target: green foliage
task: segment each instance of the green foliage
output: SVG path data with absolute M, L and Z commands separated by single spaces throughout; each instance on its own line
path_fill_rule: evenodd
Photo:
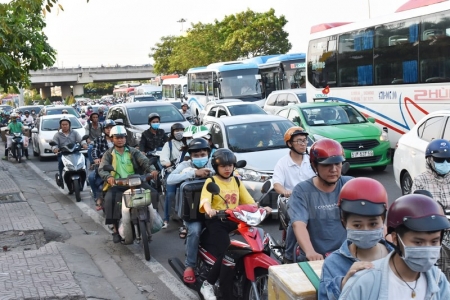
M 169 74 L 174 73 L 185 74 L 189 68 L 207 65 L 214 62 L 237 60 L 256 56 L 283 53 L 287 53 L 292 47 L 288 39 L 288 33 L 282 29 L 287 23 L 285 16 L 276 17 L 274 8 L 264 13 L 257 13 L 247 8 L 247 11 L 225 17 L 222 21 L 215 20 L 214 23 L 208 24 L 199 23 L 191 25 L 185 36 L 176 37 L 172 36 L 161 36 L 161 41 L 151 48 L 150 56 L 155 60 L 154 69 L 156 74 Z
M 34 100 L 42 100 L 42 98 L 40 94 L 39 93 L 35 93 L 32 98 Z
M 33 104 L 33 100 L 29 97 L 28 97 L 24 99 L 24 104 L 27 105 L 32 105 Z
M 45 101 L 44 105 L 51 105 L 52 104 L 49 98 L 48 97 Z
M 75 103 L 75 98 L 73 96 L 69 96 L 67 97 L 66 98 L 66 105 L 71 105 Z
M 91 98 L 94 97 L 94 98 L 99 96 L 108 95 L 106 94 L 112 95 L 114 89 L 114 85 L 118 83 L 108 82 L 101 82 L 99 83 L 89 83 L 84 85 L 84 91 L 87 96 Z
M 40 99 L 39 101 L 39 105 L 45 105 L 43 99 Z

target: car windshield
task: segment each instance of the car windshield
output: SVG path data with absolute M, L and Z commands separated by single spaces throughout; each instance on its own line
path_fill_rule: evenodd
M 42 121 L 41 130 L 44 131 L 55 131 L 59 130 L 59 123 L 60 119 L 58 118 L 47 118 Z M 83 127 L 77 118 L 73 116 L 70 116 L 71 125 L 71 129 L 78 129 Z
M 108 110 L 108 108 L 105 104 L 105 106 L 92 106 L 94 112 L 98 113 L 99 108 L 102 108 L 105 115 Z
M 156 101 L 156 98 L 153 96 L 147 95 L 149 96 L 145 95 L 147 96 L 135 96 L 134 98 L 134 102 L 141 102 L 152 101 Z
M 260 81 L 256 78 L 260 75 L 258 75 L 258 69 L 247 69 L 243 70 L 239 70 L 225 71 L 221 72 L 221 81 L 220 86 L 221 96 L 224 98 L 236 98 L 241 99 L 245 101 L 256 101 L 261 99 L 262 95 Z
M 177 101 L 170 101 L 170 103 L 174 105 L 177 109 L 181 109 L 181 102 Z
M 233 105 L 227 106 L 227 107 L 230 112 L 232 116 L 240 115 L 255 114 L 266 114 L 266 113 L 263 109 L 258 106 L 254 104 L 248 104 L 246 105 L 237 105 L 231 106 Z
M 337 105 L 335 106 L 323 106 L 303 108 L 302 112 L 308 125 L 313 126 L 325 126 L 330 125 L 349 124 L 353 124 L 364 123 L 368 121 L 361 113 L 351 106 L 347 105 Z
M 158 113 L 161 118 L 161 123 L 181 122 L 185 122 L 185 119 L 174 105 L 151 105 L 153 106 L 131 107 L 127 107 L 128 116 L 130 121 L 133 125 L 144 125 L 148 124 L 148 117 L 150 113 Z
M 31 115 L 31 111 L 34 110 L 37 115 L 40 112 L 41 108 L 42 107 L 36 106 L 25 106 L 27 107 L 22 107 L 18 108 L 18 110 L 23 112 L 28 111 L 30 112 Z
M 271 121 L 250 123 L 226 126 L 226 132 L 228 141 L 229 149 L 236 153 L 260 151 L 283 148 L 287 148 L 286 144 L 284 141 L 284 134 L 288 129 L 294 125 L 290 121 L 286 120 L 278 120 L 276 121 Z
M 64 110 L 67 110 L 68 113 L 77 117 L 78 119 L 80 116 L 76 110 L 72 107 L 56 107 L 58 108 L 54 108 L 48 109 L 46 111 L 46 115 L 49 115 L 62 114 L 63 109 Z

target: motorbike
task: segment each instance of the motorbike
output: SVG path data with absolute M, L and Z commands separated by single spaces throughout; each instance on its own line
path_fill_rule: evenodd
M 154 208 L 149 206 L 152 204 L 151 190 L 138 187 L 141 183 L 150 179 L 151 175 L 149 174 L 143 176 L 134 174 L 135 175 L 130 175 L 126 178 L 119 178 L 115 179 L 115 185 L 122 187 L 126 187 L 130 188 L 123 192 L 122 197 L 122 216 L 121 220 L 122 224 L 119 228 L 119 232 L 124 240 L 124 244 L 131 244 L 135 241 L 143 246 L 145 258 L 148 262 L 150 259 L 150 252 L 149 243 L 152 238 L 152 219 L 150 209 Z M 104 165 L 103 170 L 111 172 L 116 170 L 110 165 Z
M 77 203 L 81 201 L 81 197 L 80 193 L 83 191 L 86 180 L 87 175 L 84 154 L 80 152 L 82 149 L 80 143 L 70 143 L 67 145 L 61 147 L 60 152 L 62 156 L 62 161 L 64 166 L 61 180 L 58 173 L 55 174 L 55 178 L 57 185 L 64 189 L 64 182 L 68 188 L 69 192 L 74 192 Z M 50 140 L 49 145 L 52 146 L 57 146 L 56 142 Z M 89 137 L 86 135 L 81 139 L 85 140 Z
M 8 153 L 8 158 L 15 158 L 18 163 L 21 163 L 23 155 L 28 159 L 28 144 L 25 144 L 25 140 L 23 134 L 24 133 L 14 133 L 10 135 L 12 136 L 12 139 L 11 148 Z
M 192 125 L 198 125 L 200 124 L 199 119 L 197 116 L 190 116 L 186 117 L 186 120 Z
M 238 224 L 238 229 L 234 232 L 244 238 L 245 242 L 232 239 L 230 245 L 226 251 L 222 264 L 227 267 L 221 270 L 230 270 L 232 273 L 232 292 L 235 299 L 267 299 L 268 277 L 268 268 L 273 265 L 278 265 L 277 261 L 269 256 L 265 251 L 264 237 L 260 229 L 256 227 L 264 220 L 267 215 L 265 209 L 256 207 L 252 205 L 240 205 L 233 209 L 228 209 L 219 211 L 216 216 L 221 219 L 228 219 Z M 210 245 L 205 243 L 205 235 L 203 231 L 201 236 L 198 251 L 197 265 L 194 271 L 196 276 L 196 282 L 191 284 L 183 282 L 184 264 L 177 258 L 169 258 L 169 264 L 183 283 L 201 296 L 200 289 L 216 259 L 211 253 Z M 207 185 L 207 190 L 214 195 L 220 195 L 220 189 L 216 183 L 212 182 Z M 215 293 L 220 300 L 222 295 L 220 291 L 220 280 L 214 285 Z M 198 212 L 198 201 L 194 201 L 196 205 Z

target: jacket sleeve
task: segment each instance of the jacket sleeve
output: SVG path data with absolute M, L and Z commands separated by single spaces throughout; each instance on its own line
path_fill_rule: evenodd
M 338 300 L 341 292 L 341 284 L 344 276 L 336 276 L 336 269 L 339 270 L 339 268 L 335 268 L 335 263 L 332 259 L 335 254 L 331 254 L 324 262 L 322 272 L 319 289 L 318 300 Z
M 135 154 L 136 160 L 138 164 L 142 169 L 145 173 L 149 173 L 157 169 L 152 165 L 150 165 L 150 163 L 149 159 L 138 150 L 135 150 Z
M 106 165 L 111 165 L 112 163 L 112 156 L 110 152 L 108 151 L 106 151 L 99 166 L 98 171 L 99 176 L 105 181 L 110 177 L 112 177 L 111 173 L 102 169 Z
M 195 169 L 193 169 L 182 174 L 181 173 L 183 170 L 190 167 L 190 162 L 184 162 L 180 164 L 179 164 L 176 169 L 171 172 L 167 179 L 167 184 L 170 185 L 175 185 L 180 183 L 188 179 L 192 179 L 195 178 Z
M 144 131 L 141 136 L 141 139 L 139 145 L 139 150 L 143 152 L 146 152 L 146 146 L 145 148 L 146 142 L 145 131 Z
M 378 299 L 380 293 L 381 271 L 377 269 L 371 269 L 367 270 L 359 271 L 348 280 L 343 289 L 339 298 L 339 300 L 358 300 L 365 299 L 369 300 L 374 299 Z
M 160 156 L 160 161 L 162 165 L 164 165 L 170 162 L 170 151 L 169 142 L 166 142 L 163 147 Z

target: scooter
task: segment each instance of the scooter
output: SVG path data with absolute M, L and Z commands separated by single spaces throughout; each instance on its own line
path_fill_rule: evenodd
M 125 190 L 122 195 L 122 216 L 121 220 L 122 224 L 119 228 L 119 233 L 124 240 L 123 244 L 131 244 L 135 241 L 143 246 L 145 258 L 148 262 L 150 259 L 150 252 L 149 243 L 152 238 L 152 219 L 150 209 L 154 209 L 150 206 L 152 203 L 152 199 L 151 190 L 140 188 L 141 183 L 150 179 L 151 175 L 147 174 L 148 175 L 130 175 L 126 178 L 119 178 L 115 179 L 115 184 L 120 187 L 128 187 L 129 189 Z M 103 170 L 111 172 L 116 170 L 110 165 L 104 165 Z
M 221 272 L 231 272 L 231 276 L 227 276 L 232 282 L 232 292 L 235 299 L 258 299 L 267 299 L 268 287 L 268 268 L 273 265 L 278 265 L 278 262 L 264 252 L 264 247 L 263 238 L 260 232 L 256 226 L 260 224 L 267 215 L 266 210 L 250 205 L 240 205 L 233 209 L 228 209 L 219 211 L 216 216 L 221 219 L 228 219 L 238 224 L 238 229 L 234 232 L 241 235 L 246 241 L 231 240 L 231 244 L 226 251 L 222 262 L 223 266 Z M 200 289 L 216 259 L 211 253 L 207 246 L 202 244 L 204 241 L 204 232 L 200 238 L 200 242 L 198 250 L 198 260 L 197 265 L 194 271 L 196 276 L 196 282 L 192 284 L 183 283 L 195 291 L 201 296 Z M 177 258 L 170 258 L 168 263 L 183 282 L 184 264 Z M 207 190 L 214 195 L 220 195 L 220 189 L 217 184 L 212 182 L 207 185 Z M 214 287 L 215 293 L 219 299 L 222 295 L 220 289 L 220 279 Z
M 61 147 L 60 151 L 62 156 L 62 161 L 64 166 L 62 176 L 62 180 L 59 176 L 59 172 L 55 174 L 55 178 L 57 185 L 64 189 L 64 181 L 70 193 L 74 193 L 76 198 L 77 203 L 81 201 L 81 197 L 80 193 L 83 191 L 86 180 L 87 173 L 86 172 L 86 167 L 84 154 L 80 152 L 82 149 L 80 143 L 72 143 Z M 49 145 L 52 146 L 57 146 L 56 142 L 50 140 Z M 87 135 L 83 136 L 83 140 L 85 140 L 89 137 Z
M 23 155 L 28 159 L 28 145 L 25 141 L 24 137 L 22 133 L 13 133 L 12 135 L 11 133 L 12 139 L 11 148 L 8 153 L 8 158 L 15 158 L 18 163 L 21 163 Z

